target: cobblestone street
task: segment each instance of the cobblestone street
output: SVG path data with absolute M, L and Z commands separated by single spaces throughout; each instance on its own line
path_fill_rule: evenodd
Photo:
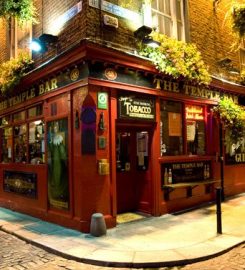
M 45 251 L 29 244 L 7 233 L 0 231 L 0 269 L 9 270 L 17 270 L 30 269 L 34 270 L 38 269 L 43 270 L 76 270 L 74 269 L 83 270 L 112 270 L 123 269 L 121 268 L 117 268 L 96 266 L 80 263 L 70 260 L 68 260 Z M 166 268 L 168 267 L 156 268 L 159 270 L 245 270 L 245 243 L 223 255 L 210 260 L 180 267 L 176 267 Z M 154 268 L 145 268 L 145 270 L 149 270 Z

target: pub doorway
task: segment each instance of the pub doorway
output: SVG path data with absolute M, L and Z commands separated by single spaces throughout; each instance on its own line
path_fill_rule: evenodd
M 117 214 L 128 213 L 144 213 L 149 214 L 151 206 L 151 155 L 152 127 L 138 126 L 131 127 L 117 126 L 116 139 L 116 167 L 117 171 L 116 175 L 117 199 Z

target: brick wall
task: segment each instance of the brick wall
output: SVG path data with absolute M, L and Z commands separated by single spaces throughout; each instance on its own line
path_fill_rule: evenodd
M 214 9 L 213 5 L 213 1 L 209 0 L 189 0 L 190 33 L 191 41 L 195 43 L 201 52 L 205 62 L 209 65 L 211 73 L 217 75 L 223 72 L 225 76 L 229 76 L 226 71 L 227 70 L 222 69 L 217 65 L 217 61 L 226 58 L 231 58 L 233 66 L 239 68 L 239 58 L 238 51 L 232 50 L 232 46 L 235 40 L 231 30 L 231 26 L 229 18 L 227 13 L 231 6 L 232 1 L 228 0 L 223 0 L 218 3 Z M 240 1 L 242 4 L 243 0 Z

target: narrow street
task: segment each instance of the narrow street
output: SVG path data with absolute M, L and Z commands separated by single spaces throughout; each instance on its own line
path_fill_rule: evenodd
M 40 270 L 112 270 L 123 269 L 121 268 L 117 268 L 96 266 L 80 263 L 70 260 L 68 260 L 45 251 L 29 244 L 7 233 L 0 231 L 0 269 L 7 270 L 23 270 L 25 269 Z M 159 270 L 175 270 L 179 269 L 184 270 L 245 270 L 245 244 L 243 244 L 222 255 L 210 260 L 180 267 L 172 267 L 170 268 L 166 267 L 156 268 Z M 149 270 L 153 268 L 143 268 Z

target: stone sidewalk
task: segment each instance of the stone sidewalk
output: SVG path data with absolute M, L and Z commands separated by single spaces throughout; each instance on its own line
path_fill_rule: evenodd
M 67 258 L 86 263 L 105 266 L 132 267 L 153 267 L 182 265 L 207 259 L 222 254 L 237 245 L 245 241 L 245 193 L 240 195 L 226 200 L 222 205 L 222 213 L 223 235 L 217 235 L 216 230 L 216 210 L 215 205 L 208 206 L 178 215 L 164 215 L 160 217 L 150 217 L 134 222 L 121 224 L 115 228 L 107 230 L 107 235 L 102 237 L 96 237 L 46 222 L 42 221 L 38 219 L 2 208 L 0 208 L 0 228 L 38 246 Z

